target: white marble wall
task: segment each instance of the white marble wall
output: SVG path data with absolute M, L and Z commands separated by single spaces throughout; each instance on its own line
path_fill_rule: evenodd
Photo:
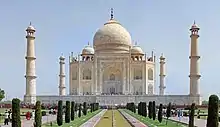
M 74 95 L 73 96 L 69 95 L 70 96 L 37 96 L 37 100 L 41 101 L 43 103 L 49 103 L 51 104 L 56 103 L 60 100 L 67 101 L 65 100 L 74 101 L 80 103 L 84 102 L 91 103 L 97 102 L 101 105 L 120 104 L 125 104 L 129 102 L 135 102 L 136 104 L 142 101 L 147 102 L 147 103 L 150 101 L 154 101 L 158 104 L 162 103 L 163 104 L 167 104 L 170 102 L 177 105 L 188 105 L 192 104 L 192 101 L 198 105 L 202 104 L 201 103 L 201 98 L 198 96 L 193 98 L 188 95 L 163 95 L 165 96 L 156 95 L 152 96 L 144 95 L 137 96 L 139 95 L 95 95 L 86 95 L 82 96 Z

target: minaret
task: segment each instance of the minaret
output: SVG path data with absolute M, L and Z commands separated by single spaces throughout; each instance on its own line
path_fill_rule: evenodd
M 199 37 L 198 32 L 200 29 L 196 24 L 194 20 L 194 23 L 191 28 L 190 30 L 191 32 L 191 36 L 190 34 L 191 40 L 191 53 L 189 57 L 190 61 L 190 76 L 189 74 L 190 82 L 190 96 L 193 97 L 199 96 L 200 95 L 199 86 L 199 80 L 201 76 L 199 73 L 199 62 L 200 56 L 198 54 L 198 39 Z M 195 102 L 195 98 L 193 99 Z
M 26 30 L 27 34 L 26 36 L 27 42 L 27 50 L 25 60 L 26 58 L 26 76 L 25 74 L 26 82 L 26 92 L 24 96 L 24 101 L 25 103 L 34 104 L 36 103 L 36 79 L 37 77 L 35 73 L 35 64 L 36 60 L 35 53 L 35 43 L 34 45 L 35 37 L 35 28 L 30 24 Z
M 160 88 L 159 95 L 164 95 L 164 91 L 166 87 L 165 86 L 165 75 L 166 77 L 165 72 L 165 56 L 164 58 L 163 53 L 160 57 L 160 76 L 159 74 L 160 78 L 160 83 L 159 90 Z
M 59 65 L 60 63 L 60 67 L 59 82 L 59 95 L 62 96 L 66 95 L 66 93 L 65 88 L 66 90 L 65 83 L 65 58 L 62 54 L 59 59 L 60 60 Z

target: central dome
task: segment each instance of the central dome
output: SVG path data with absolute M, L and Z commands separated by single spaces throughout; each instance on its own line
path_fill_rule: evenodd
M 131 37 L 128 31 L 117 21 L 113 19 L 111 19 L 106 23 L 105 23 L 103 27 L 98 30 L 95 34 L 93 40 L 93 45 L 96 53 L 97 52 L 107 52 L 118 53 L 129 52 L 129 51 L 131 44 Z

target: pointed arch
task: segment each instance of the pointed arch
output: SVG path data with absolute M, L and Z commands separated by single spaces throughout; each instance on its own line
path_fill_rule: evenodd
M 92 73 L 90 69 L 86 69 L 84 70 L 83 71 L 83 80 L 91 80 L 92 78 Z
M 141 80 L 142 78 L 142 70 L 138 68 L 135 68 L 134 71 L 134 80 Z
M 148 70 L 148 80 L 153 80 L 154 76 L 153 75 L 153 70 L 154 69 L 150 68 Z

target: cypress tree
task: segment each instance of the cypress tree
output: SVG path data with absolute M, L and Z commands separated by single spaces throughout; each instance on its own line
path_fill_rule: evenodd
M 87 103 L 85 101 L 83 104 L 83 115 L 87 115 Z
M 219 103 L 219 99 L 217 95 L 211 95 L 209 98 L 208 113 L 207 123 L 206 127 L 218 127 L 219 123 L 218 124 L 219 120 L 218 111 L 219 111 L 218 109 Z
M 63 104 L 61 103 L 63 103 L 61 99 L 59 102 L 58 100 L 58 107 L 57 120 L 57 124 L 58 126 L 62 126 L 63 122 Z
M 92 114 L 93 110 L 93 103 L 91 103 L 90 106 L 90 111 Z
M 153 106 L 153 104 L 150 100 L 148 107 L 148 117 L 151 119 L 153 116 L 153 110 L 152 112 Z
M 80 118 L 81 116 L 82 104 L 79 104 L 79 105 L 78 117 Z
M 158 120 L 161 124 L 162 120 L 162 116 L 163 114 L 162 113 L 163 109 L 163 105 L 161 104 L 160 103 L 158 114 Z
M 138 103 L 138 115 L 140 115 L 140 103 L 142 102 Z
M 70 123 L 70 101 L 66 101 L 66 105 L 65 116 L 65 123 Z
M 42 123 L 42 119 L 41 106 L 41 102 L 39 101 L 37 101 L 35 107 L 36 107 L 35 112 L 35 121 L 36 127 L 41 127 Z
M 191 108 L 191 110 L 189 116 L 189 127 L 194 127 L 194 121 L 195 107 L 195 103 L 192 103 Z
M 21 127 L 21 123 L 20 112 L 20 100 L 16 98 L 15 97 L 12 101 L 12 127 Z
M 153 101 L 152 112 L 153 120 L 157 119 L 156 118 L 156 106 L 155 101 Z
M 71 103 L 71 120 L 73 121 L 75 117 L 75 102 L 73 100 Z
M 147 117 L 147 113 L 146 109 L 147 107 L 146 106 L 146 102 L 142 102 L 142 107 L 141 105 L 142 109 L 142 116 Z
M 167 126 L 167 123 L 170 116 L 171 118 L 171 103 L 169 103 L 167 107 L 166 114 L 167 119 L 166 124 Z

